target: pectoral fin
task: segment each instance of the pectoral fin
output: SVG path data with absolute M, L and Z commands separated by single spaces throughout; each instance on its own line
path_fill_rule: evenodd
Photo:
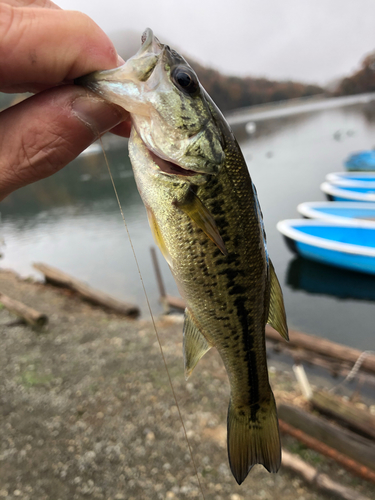
M 279 282 L 274 269 L 272 262 L 270 260 L 270 297 L 269 314 L 267 322 L 277 331 L 278 331 L 283 338 L 288 341 L 289 340 L 285 309 L 284 304 L 282 292 Z
M 182 202 L 177 202 L 176 205 L 179 208 L 195 222 L 199 227 L 217 246 L 223 254 L 227 256 L 228 253 L 222 238 L 220 235 L 214 219 L 209 211 L 194 192 L 190 190 L 186 199 Z
M 185 378 L 188 379 L 197 363 L 201 358 L 211 347 L 203 335 L 196 326 L 188 309 L 185 309 L 185 317 L 183 331 L 183 348 L 185 371 Z
M 163 255 L 170 267 L 171 267 L 171 258 L 168 250 L 160 230 L 159 226 L 152 210 L 148 207 L 146 207 L 148 218 L 149 224 L 155 241 Z

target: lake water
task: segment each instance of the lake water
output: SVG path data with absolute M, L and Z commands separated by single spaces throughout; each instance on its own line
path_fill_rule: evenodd
M 342 170 L 343 161 L 351 152 L 375 147 L 375 107 L 374 102 L 353 104 L 326 110 L 309 106 L 308 111 L 288 116 L 263 117 L 256 114 L 256 131 L 250 136 L 245 133 L 245 123 L 235 125 L 235 132 L 239 139 L 252 177 L 257 189 L 264 216 L 270 254 L 282 285 L 290 328 L 316 334 L 363 350 L 368 349 L 375 350 L 375 278 L 330 268 L 298 259 L 289 252 L 276 228 L 276 223 L 281 219 L 298 217 L 296 206 L 300 202 L 325 200 L 319 188 L 327 173 Z M 140 305 L 146 318 L 146 304 L 130 246 L 102 155 L 98 153 L 79 157 L 60 173 L 48 179 L 22 189 L 8 197 L 1 205 L 1 267 L 13 269 L 23 276 L 41 277 L 32 267 L 33 262 L 47 263 L 117 297 Z M 154 245 L 143 205 L 137 192 L 128 158 L 125 140 L 112 140 L 108 148 L 109 160 L 134 246 L 154 313 L 161 312 L 149 248 Z M 160 263 L 168 293 L 177 295 L 177 289 L 167 265 L 160 256 Z

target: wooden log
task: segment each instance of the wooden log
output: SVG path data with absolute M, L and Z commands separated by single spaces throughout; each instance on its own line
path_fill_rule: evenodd
M 332 357 L 337 360 L 348 362 L 354 365 L 361 354 L 361 351 L 350 347 L 335 343 L 320 337 L 299 332 L 293 330 L 289 330 L 289 340 L 288 347 L 292 349 L 297 348 L 302 348 L 316 353 L 320 355 Z M 375 355 L 369 355 L 365 357 L 360 368 L 373 373 L 375 373 Z M 278 333 L 268 325 L 266 327 L 266 338 L 279 342 L 285 342 Z
M 151 258 L 153 265 L 158 286 L 159 290 L 159 300 L 163 307 L 165 315 L 166 313 L 167 315 L 170 311 L 171 304 L 169 303 L 164 283 L 162 277 L 161 271 L 160 269 L 156 251 L 154 247 L 150 247 Z M 174 297 L 171 298 L 174 299 Z
M 172 296 L 167 294 L 165 299 L 169 305 L 170 306 L 174 308 L 179 310 L 184 311 L 186 307 L 186 303 L 184 299 L 180 297 L 178 297 Z
M 166 295 L 166 292 L 158 260 L 155 248 L 154 247 L 150 247 L 150 251 L 153 265 L 159 290 L 159 293 L 160 299 L 165 299 Z
M 302 476 L 305 481 L 312 486 L 318 488 L 328 494 L 331 499 L 333 494 L 335 498 L 340 498 L 343 500 L 370 500 L 369 498 L 364 496 L 351 488 L 342 485 L 329 478 L 326 474 L 318 472 L 314 467 L 302 460 L 299 456 L 290 453 L 284 449 L 282 451 L 282 465 L 285 467 Z
M 288 434 L 297 439 L 308 447 L 334 460 L 344 468 L 350 472 L 364 479 L 375 483 L 375 472 L 363 465 L 343 454 L 312 437 L 300 430 L 288 424 L 279 418 L 279 426 L 282 433 Z
M 55 268 L 45 264 L 40 263 L 36 263 L 32 266 L 44 274 L 46 281 L 54 285 L 70 289 L 76 292 L 86 300 L 92 303 L 106 308 L 127 316 L 132 316 L 134 317 L 139 315 L 139 309 L 138 307 L 119 300 L 101 291 L 94 289 L 77 279 Z
M 0 293 L 0 303 L 9 310 L 14 313 L 25 321 L 33 327 L 39 329 L 43 327 L 47 324 L 48 320 L 48 316 L 36 310 L 2 293 Z
M 307 350 L 299 348 L 291 350 L 286 342 L 275 342 L 272 340 L 267 339 L 266 346 L 267 344 L 267 349 L 274 349 L 275 352 L 281 352 L 290 356 L 294 359 L 295 363 L 299 363 L 304 362 L 308 365 L 318 366 L 328 371 L 334 377 L 340 376 L 345 377 L 350 373 L 353 366 L 353 364 L 346 362 L 338 361 L 333 358 L 310 352 Z M 375 378 L 374 373 L 360 371 L 360 379 L 368 384 L 375 385 Z
M 297 429 L 301 430 L 308 435 L 312 437 L 343 454 L 364 465 L 370 469 L 375 471 L 375 447 L 373 442 L 348 430 L 333 424 L 322 418 L 312 415 L 297 407 L 291 405 L 281 404 L 278 408 L 278 412 L 279 418 Z
M 332 417 L 354 430 L 366 435 L 371 438 L 375 439 L 375 416 L 371 415 L 369 411 L 358 408 L 351 403 L 345 401 L 341 398 L 331 393 L 320 391 L 314 391 L 310 403 L 313 407 L 322 413 Z
M 285 351 L 294 359 L 295 363 L 299 363 L 304 362 L 309 365 L 314 365 L 319 366 L 325 369 L 330 372 L 332 376 L 346 376 L 350 371 L 353 365 L 346 362 L 336 360 L 336 359 L 314 353 L 305 349 L 298 348 L 296 349 L 285 348 L 284 344 L 278 343 L 279 346 L 283 346 L 281 351 Z
M 317 336 L 304 333 L 293 330 L 289 330 L 289 340 L 288 344 L 271 326 L 266 325 L 266 338 L 284 346 L 287 349 L 292 351 L 297 349 L 315 353 L 319 356 L 323 357 L 328 363 L 332 360 L 338 363 L 347 363 L 352 367 L 363 352 L 356 349 L 333 342 Z M 369 354 L 363 360 L 360 369 L 370 373 L 375 374 L 375 355 Z M 186 306 L 184 299 L 167 295 L 166 300 L 171 306 L 177 309 L 184 310 Z M 311 363 L 316 364 L 321 364 L 316 362 L 316 358 L 311 358 Z M 335 365 L 331 364 L 333 371 L 335 371 Z M 336 369 L 341 369 L 337 363 Z

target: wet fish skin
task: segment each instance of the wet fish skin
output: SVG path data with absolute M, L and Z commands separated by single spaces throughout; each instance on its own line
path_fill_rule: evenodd
M 213 346 L 217 348 L 228 374 L 231 390 L 228 414 L 228 452 L 231 471 L 240 485 L 254 464 L 261 463 L 271 472 L 277 472 L 281 461 L 280 443 L 275 402 L 268 378 L 265 344 L 265 326 L 268 321 L 287 339 L 287 327 L 281 290 L 267 252 L 263 222 L 257 196 L 241 151 L 225 119 L 200 84 L 195 94 L 189 94 L 173 80 L 173 70 L 181 71 L 182 82 L 190 76 L 197 82 L 196 76 L 183 58 L 163 45 L 148 32 L 140 51 L 120 73 L 112 70 L 111 77 L 118 87 L 109 85 L 105 71 L 86 78 L 85 84 L 106 98 L 121 105 L 131 112 L 134 125 L 129 143 L 129 152 L 138 188 L 144 202 L 155 239 L 170 266 L 181 293 L 187 303 L 184 327 L 184 350 L 185 372 L 188 377 L 201 357 Z

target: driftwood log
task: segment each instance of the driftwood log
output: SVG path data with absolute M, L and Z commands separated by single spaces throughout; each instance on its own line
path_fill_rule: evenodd
M 267 347 L 276 351 L 285 353 L 293 358 L 296 364 L 304 362 L 308 365 L 314 365 L 326 369 L 334 377 L 340 376 L 345 377 L 350 373 L 353 368 L 353 363 L 338 360 L 334 358 L 314 353 L 305 349 L 298 348 L 294 349 L 285 342 L 275 342 L 272 340 L 267 339 Z M 361 375 L 361 380 L 373 385 L 375 384 L 375 374 L 368 371 L 358 370 Z
M 175 309 L 184 311 L 186 307 L 186 303 L 183 298 L 179 297 L 172 296 L 167 294 L 165 298 L 166 298 L 167 304 L 171 307 Z
M 340 361 L 349 363 L 353 365 L 355 364 L 362 352 L 353 348 L 332 342 L 323 338 L 312 335 L 290 330 L 289 335 L 290 340 L 288 344 L 288 348 L 291 349 L 301 348 L 318 354 L 322 356 L 327 356 Z M 375 374 L 375 355 L 368 355 L 362 360 L 361 369 Z M 266 338 L 278 342 L 285 342 L 278 333 L 268 325 L 266 327 Z
M 375 471 L 374 471 L 332 448 L 307 434 L 299 429 L 296 428 L 279 419 L 279 425 L 281 433 L 288 434 L 298 440 L 309 448 L 337 462 L 341 466 L 353 474 L 366 480 L 375 483 Z
M 46 325 L 48 321 L 48 317 L 44 314 L 2 293 L 0 293 L 0 303 L 10 311 L 14 313 L 18 316 L 25 322 L 29 324 L 33 327 L 39 329 Z
M 285 467 L 302 476 L 305 481 L 312 486 L 316 487 L 327 494 L 329 494 L 329 498 L 340 498 L 344 500 L 370 500 L 351 488 L 345 487 L 329 478 L 326 474 L 320 473 L 313 467 L 302 460 L 299 456 L 290 453 L 283 449 L 282 454 L 282 465 Z
M 139 315 L 139 309 L 138 307 L 116 299 L 113 297 L 101 291 L 94 289 L 77 279 L 55 268 L 45 264 L 40 263 L 36 263 L 32 266 L 44 275 L 47 282 L 57 286 L 68 288 L 76 292 L 86 300 L 92 303 L 106 308 L 127 316 L 132 316 L 134 317 Z
M 314 391 L 312 397 L 309 402 L 316 409 L 321 413 L 332 417 L 336 420 L 355 431 L 365 435 L 375 440 L 375 416 L 370 414 L 370 412 L 356 407 L 352 403 L 344 401 L 343 399 L 333 394 L 321 391 Z
M 313 363 L 328 369 L 338 374 L 342 373 L 342 364 L 345 364 L 345 368 L 352 367 L 363 352 L 356 349 L 333 342 L 317 336 L 304 333 L 293 330 L 289 330 L 289 336 L 290 340 L 288 343 L 270 326 L 266 324 L 266 338 L 281 345 L 289 351 L 294 351 L 300 353 L 301 357 L 306 359 Z M 167 295 L 163 298 L 169 306 L 177 309 L 184 310 L 186 306 L 184 299 Z M 363 359 L 360 369 L 375 374 L 375 355 L 369 354 Z M 311 353 L 316 353 L 315 357 L 311 356 Z
M 167 303 L 169 306 L 179 310 L 184 311 L 186 307 L 186 303 L 184 299 L 180 297 L 178 297 L 172 296 L 167 294 L 165 298 Z
M 171 308 L 179 310 L 184 310 L 186 306 L 185 301 L 181 297 L 177 297 L 169 295 L 166 292 L 159 264 L 156 251 L 154 247 L 150 247 L 150 251 L 154 269 L 157 282 L 159 290 L 160 301 L 168 314 Z
M 375 470 L 375 447 L 373 441 L 365 438 L 345 429 L 333 424 L 322 418 L 313 415 L 297 407 L 285 404 L 281 404 L 278 408 L 278 412 L 279 418 L 288 424 L 297 429 L 325 444 L 329 447 L 367 467 L 373 471 Z

